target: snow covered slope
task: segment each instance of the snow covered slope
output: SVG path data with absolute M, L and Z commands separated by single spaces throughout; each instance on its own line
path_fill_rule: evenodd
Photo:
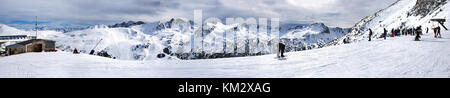
M 414 28 L 421 26 L 424 32 L 428 27 L 431 33 L 433 27 L 436 27 L 438 24 L 435 22 L 430 22 L 430 19 L 437 18 L 447 18 L 448 19 L 447 14 L 450 10 L 449 11 L 447 5 L 448 0 L 399 0 L 387 8 L 380 11 L 374 14 L 363 19 L 354 26 L 348 34 L 341 38 L 337 39 L 326 45 L 327 46 L 337 45 L 346 43 L 358 42 L 364 39 L 368 39 L 368 29 L 372 29 L 374 34 L 373 38 L 379 37 L 383 33 L 383 29 L 386 28 L 389 32 L 393 29 L 401 29 L 399 30 Z
M 6 25 L 2 24 L 0 24 L 0 36 L 5 35 L 29 35 L 32 33 L 24 31 L 16 29 L 17 28 L 10 27 Z
M 271 55 L 244 57 L 217 59 L 191 60 L 166 60 L 162 59 L 145 61 L 133 61 L 117 60 L 94 56 L 83 54 L 74 54 L 65 52 L 31 53 L 22 54 L 5 57 L 0 57 L 0 77 L 130 77 L 224 77 L 323 77 L 411 77 L 415 78 L 420 77 L 437 77 L 450 78 L 450 39 L 447 38 L 435 39 L 431 33 L 423 35 L 423 41 L 412 41 L 412 36 L 384 40 L 376 39 L 371 42 L 364 42 L 327 47 L 305 51 L 287 53 L 287 60 L 282 60 L 274 59 L 275 55 Z M 444 37 L 450 37 L 450 31 L 441 32 Z

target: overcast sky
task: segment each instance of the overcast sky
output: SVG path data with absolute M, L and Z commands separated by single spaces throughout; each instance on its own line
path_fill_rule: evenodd
M 281 24 L 290 23 L 299 23 L 322 22 L 329 26 L 349 27 L 352 26 L 362 18 L 388 6 L 397 0 L 0 0 L 0 24 L 29 24 L 34 20 L 34 16 L 38 16 L 41 23 L 50 24 L 71 24 L 82 25 L 111 24 L 131 20 L 139 20 L 148 22 L 155 21 L 166 20 L 175 17 L 180 17 L 193 19 L 193 13 L 195 9 L 203 10 L 203 18 L 214 17 L 222 18 L 229 17 L 252 17 L 257 18 L 261 17 L 268 18 L 280 18 Z

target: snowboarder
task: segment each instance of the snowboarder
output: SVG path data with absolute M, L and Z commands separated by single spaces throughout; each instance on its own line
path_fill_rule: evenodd
M 78 50 L 77 49 L 76 47 L 73 52 L 73 54 L 79 54 Z
M 386 40 L 387 32 L 389 32 L 385 29 L 387 28 L 384 28 L 384 33 L 383 34 L 384 40 Z
M 420 41 L 420 36 L 422 32 L 421 26 L 418 26 L 415 31 L 416 31 L 415 35 L 416 33 L 415 41 Z
M 371 38 L 373 33 L 371 29 L 369 29 L 369 40 L 367 41 L 371 41 Z
M 278 46 L 278 54 L 281 54 L 276 56 L 278 56 L 278 58 L 282 57 L 286 57 L 284 56 L 285 46 L 283 43 L 279 43 Z

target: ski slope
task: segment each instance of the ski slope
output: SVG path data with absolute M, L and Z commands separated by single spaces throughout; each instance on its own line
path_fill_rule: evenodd
M 326 46 L 345 44 L 345 39 L 349 43 L 358 42 L 368 38 L 369 36 L 368 30 L 372 28 L 373 34 L 372 38 L 381 36 L 385 28 L 389 32 L 393 29 L 401 29 L 399 30 L 406 29 L 417 28 L 418 26 L 422 26 L 422 30 L 426 30 L 428 28 L 431 32 L 433 28 L 438 26 L 438 22 L 430 22 L 430 19 L 436 19 L 434 18 L 443 19 L 448 19 L 448 13 L 450 10 L 447 3 L 449 1 L 435 0 L 399 0 L 388 7 L 362 19 L 357 23 L 355 25 L 349 33 L 344 36 L 329 43 Z M 421 8 L 416 4 L 426 4 L 428 8 Z M 428 1 L 432 1 L 435 3 L 439 2 L 439 5 L 431 3 L 425 3 Z M 413 9 L 420 9 L 423 10 L 418 12 Z M 415 15 L 412 13 L 419 13 L 419 15 Z M 429 11 L 428 14 L 422 11 Z M 425 14 L 427 15 L 420 15 Z
M 66 52 L 42 53 L 29 53 L 4 57 L 0 57 L 0 77 L 4 78 L 8 77 L 21 78 L 36 78 L 73 77 L 77 78 L 82 77 L 99 77 L 103 78 L 110 77 L 125 77 L 129 78 L 136 77 L 162 77 L 166 78 L 170 77 L 179 78 L 202 78 L 231 77 L 235 78 L 239 77 L 252 78 L 304 77 L 370 77 L 374 78 L 385 77 L 436 78 L 450 78 L 450 31 L 442 31 L 443 38 L 437 39 L 433 37 L 433 33 L 425 33 L 422 37 L 422 41 L 412 41 L 414 36 L 408 36 L 389 38 L 387 40 L 377 39 L 371 42 L 363 41 L 357 43 L 340 45 L 305 51 L 287 53 L 287 59 L 283 60 L 274 59 L 275 55 L 271 55 L 218 59 L 190 60 L 172 60 L 162 59 L 158 60 L 138 61 L 118 60 L 83 54 L 74 54 Z

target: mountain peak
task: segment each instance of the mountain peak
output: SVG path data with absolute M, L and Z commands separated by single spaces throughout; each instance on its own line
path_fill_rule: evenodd
M 111 28 L 126 27 L 131 27 L 132 26 L 146 24 L 142 21 L 136 21 L 138 22 L 133 21 L 129 21 L 127 22 L 117 23 L 113 25 L 112 25 L 107 26 Z

